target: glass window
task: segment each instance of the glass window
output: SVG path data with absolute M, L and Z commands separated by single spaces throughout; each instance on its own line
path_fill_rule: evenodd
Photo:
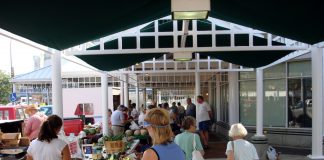
M 264 126 L 275 127 L 285 127 L 286 121 L 286 79 L 277 79 L 275 80 L 265 80 L 264 83 L 264 111 L 263 109 L 264 115 Z
M 85 88 L 84 83 L 79 83 L 79 88 Z
M 96 77 L 96 82 L 101 82 L 101 77 Z
M 79 78 L 79 82 L 84 82 L 84 78 Z
M 276 65 L 268 68 L 264 70 L 264 79 L 269 78 L 285 78 L 286 76 L 286 67 L 285 63 L 281 63 L 281 64 Z
M 96 82 L 96 81 L 95 77 L 90 77 L 90 82 Z
M 311 78 L 291 78 L 289 79 L 288 80 L 288 126 L 291 127 L 297 128 L 304 127 L 311 127 L 312 125 L 312 92 L 311 88 L 312 86 L 311 82 Z
M 254 81 L 243 81 L 245 82 L 240 82 L 239 85 L 240 90 L 239 93 L 240 99 L 239 97 L 240 115 L 240 121 L 245 125 L 256 125 L 256 82 Z
M 311 61 L 295 61 L 297 62 L 292 62 L 288 63 L 289 77 L 294 77 L 307 76 L 311 76 Z
M 252 79 L 256 79 L 256 72 L 255 71 L 251 71 L 249 72 L 240 72 L 239 75 L 239 79 L 242 80 Z

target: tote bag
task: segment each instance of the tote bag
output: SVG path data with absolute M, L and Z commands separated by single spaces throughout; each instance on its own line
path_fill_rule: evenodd
M 193 143 L 193 147 L 194 149 L 192 153 L 192 160 L 204 160 L 203 156 L 201 155 L 200 150 L 199 152 L 196 148 L 196 144 L 195 140 L 196 134 L 194 134 Z

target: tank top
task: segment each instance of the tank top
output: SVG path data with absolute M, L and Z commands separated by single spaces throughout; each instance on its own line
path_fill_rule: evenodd
M 43 141 L 43 142 L 36 139 L 32 141 L 27 151 L 28 154 L 32 156 L 34 160 L 61 160 L 62 158 L 62 154 L 61 156 L 62 151 L 67 144 L 67 143 L 60 139 L 56 138 L 54 139 L 52 139 L 50 143 Z
M 183 150 L 176 144 L 173 142 L 171 143 L 166 144 L 168 145 L 159 144 L 161 145 L 156 145 L 151 148 L 152 149 L 156 152 L 157 155 L 159 160 L 185 160 L 185 154 Z

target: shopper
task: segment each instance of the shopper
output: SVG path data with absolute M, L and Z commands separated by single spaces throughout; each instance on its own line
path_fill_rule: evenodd
M 139 126 L 143 126 L 144 122 L 144 117 L 145 119 L 147 109 L 145 108 L 143 108 L 143 110 L 141 114 L 139 115 L 138 122 Z
M 199 152 L 203 155 L 204 155 L 204 151 L 201 143 L 199 135 L 198 135 L 195 133 L 196 129 L 196 121 L 193 117 L 189 116 L 187 117 L 185 117 L 183 121 L 182 126 L 185 131 L 183 133 L 179 134 L 175 137 L 175 143 L 180 146 L 181 149 L 185 152 L 186 156 L 186 160 L 192 160 L 192 152 L 195 150 L 201 151 Z M 195 142 L 195 147 L 194 149 L 193 142 L 194 140 Z
M 237 123 L 232 125 L 229 131 L 229 137 L 230 137 L 234 140 L 228 142 L 226 151 L 227 159 L 230 160 L 241 160 L 239 159 L 246 160 L 258 160 L 259 158 L 255 148 L 254 145 L 244 139 L 244 138 L 247 134 L 247 130 L 245 128 L 241 123 Z
M 192 103 L 192 102 L 191 98 L 187 98 L 187 103 L 186 116 L 191 116 L 195 118 L 196 118 L 196 105 Z
M 121 105 L 112 113 L 111 119 L 113 135 L 116 135 L 114 136 L 121 134 L 123 134 L 124 130 L 125 120 L 124 113 L 123 113 L 125 106 Z
M 47 118 L 47 117 L 45 114 L 38 112 L 38 107 L 34 105 L 31 105 L 27 107 L 25 111 L 29 116 L 29 118 L 25 121 L 24 128 L 24 133 L 26 137 L 27 135 L 30 141 L 31 141 L 37 138 L 42 124 Z
M 204 100 L 203 96 L 199 95 L 197 98 L 197 102 L 196 113 L 196 117 L 198 124 L 199 129 L 199 133 L 202 139 L 204 146 L 205 149 L 208 149 L 209 133 L 209 128 L 211 121 L 210 123 L 212 112 L 211 114 L 211 109 L 208 103 L 204 101 Z
M 139 115 L 139 113 L 136 108 L 136 103 L 132 103 L 130 107 L 131 112 L 130 116 L 131 116 L 135 119 L 133 120 L 137 120 Z
M 112 120 L 111 122 L 112 113 L 111 109 L 108 109 L 108 135 L 111 136 L 113 135 L 112 126 Z
M 164 103 L 163 106 L 163 107 L 169 114 L 170 119 L 169 122 L 171 126 L 172 131 L 175 135 L 176 134 L 180 132 L 180 128 L 177 124 L 176 121 L 177 123 L 177 118 L 175 113 L 174 112 L 170 107 L 169 109 L 169 105 L 168 103 Z
M 181 148 L 173 142 L 171 141 L 172 133 L 169 120 L 170 120 L 168 111 L 167 110 L 158 108 L 154 108 L 154 109 L 149 110 L 145 119 L 144 125 L 147 129 L 152 139 L 153 146 L 145 151 L 143 155 L 142 160 L 172 160 L 170 159 L 179 160 L 183 160 L 185 159 L 185 155 Z
M 179 113 L 178 120 L 179 118 L 179 124 L 182 124 L 182 121 L 185 115 L 185 108 L 180 104 L 182 103 L 178 102 L 177 105 Z
M 57 135 L 60 131 L 63 123 L 61 118 L 56 115 L 52 115 L 48 117 L 48 118 L 42 125 L 37 139 L 31 142 L 31 143 L 27 151 L 27 160 L 69 160 L 72 158 L 71 157 L 68 145 L 65 141 L 59 139 Z

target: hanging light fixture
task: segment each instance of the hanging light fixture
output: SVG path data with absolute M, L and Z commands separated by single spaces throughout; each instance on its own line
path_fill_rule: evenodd
M 177 20 L 187 20 L 202 19 L 206 19 L 208 18 L 208 14 L 210 10 L 210 0 L 171 0 L 171 7 L 172 15 L 172 19 Z
M 173 57 L 174 61 L 191 61 L 192 59 L 192 53 L 190 52 L 175 52 L 174 54 L 173 52 Z

